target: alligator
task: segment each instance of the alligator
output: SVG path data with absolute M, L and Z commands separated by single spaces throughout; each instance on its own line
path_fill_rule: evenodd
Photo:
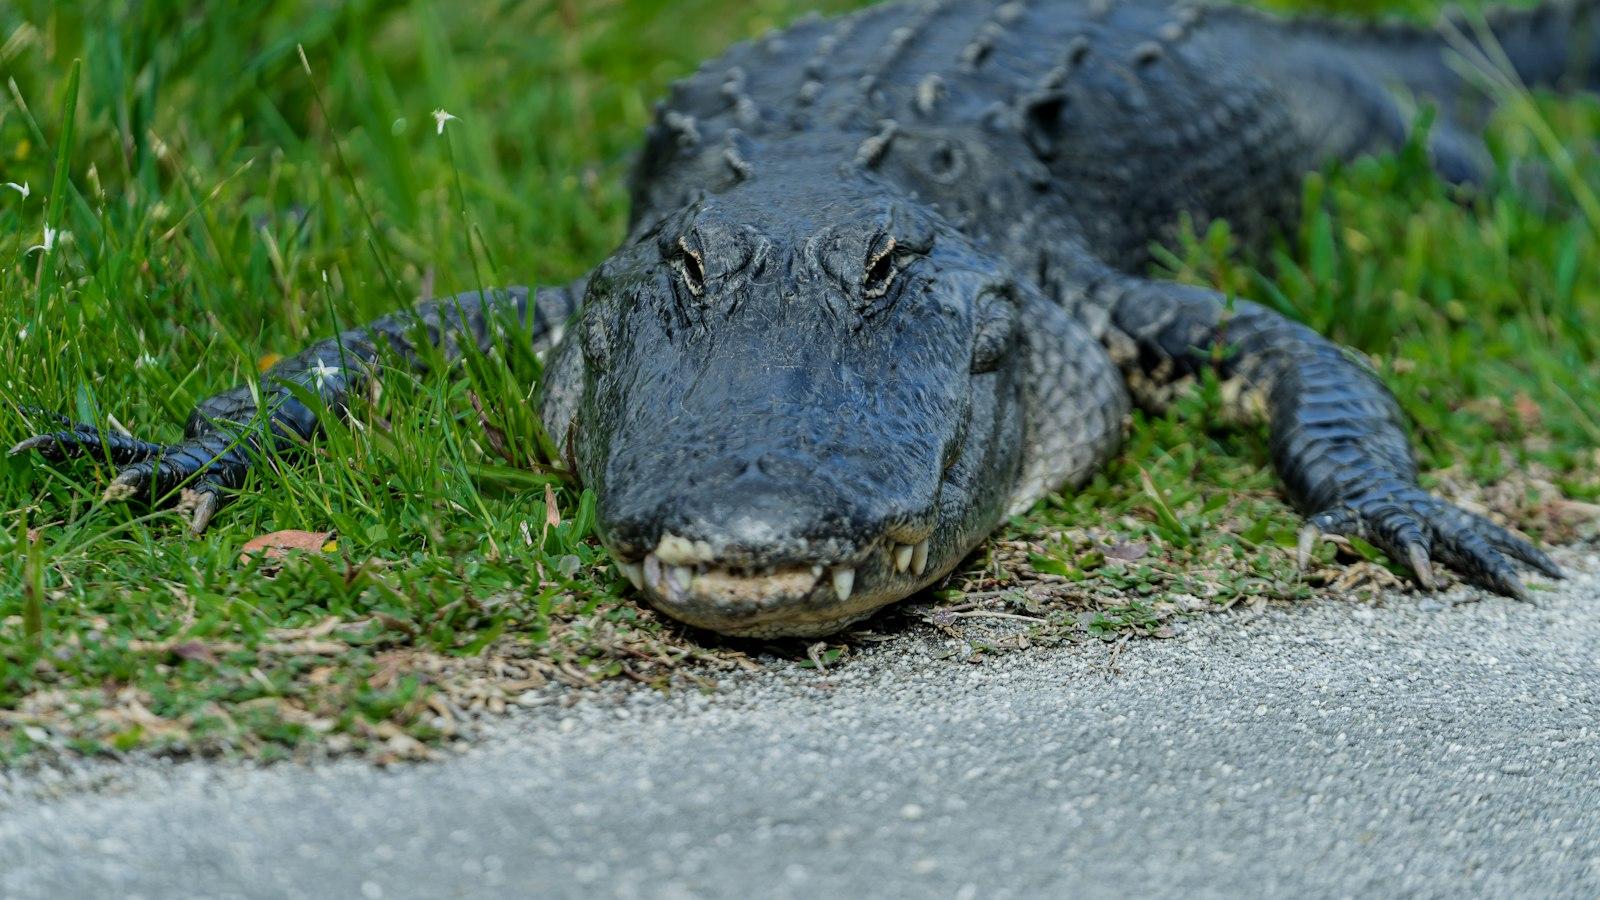
M 1366 361 L 1277 311 L 1212 290 L 1148 277 L 1153 251 L 1186 224 L 1223 220 L 1253 248 L 1297 223 L 1305 175 L 1327 165 L 1420 142 L 1441 178 L 1470 192 L 1495 178 L 1482 133 L 1498 84 L 1594 90 L 1600 83 L 1600 0 L 1445 17 L 1435 26 L 1285 18 L 1237 7 L 1143 0 L 934 0 L 888 3 L 830 20 L 814 16 L 734 47 L 674 86 L 659 106 L 631 179 L 631 222 L 618 250 L 571 284 L 477 292 L 428 302 L 319 342 L 247 383 L 202 402 L 173 446 L 71 422 L 17 444 L 52 461 L 93 454 L 119 467 L 107 495 L 181 499 L 197 535 L 265 454 L 300 446 L 388 370 L 425 371 L 512 339 L 533 340 L 546 361 L 539 416 L 563 465 L 597 495 L 596 533 L 619 569 L 659 611 L 689 624 L 736 636 L 824 636 L 941 580 L 1011 515 L 1082 483 L 1117 450 L 1133 404 L 1158 411 L 1198 380 L 1216 378 L 1230 418 L 1266 424 L 1271 458 L 1289 499 L 1306 517 L 1302 554 L 1322 535 L 1360 535 L 1429 589 L 1444 580 L 1435 564 L 1486 590 L 1526 599 L 1517 562 L 1555 579 L 1561 570 L 1526 538 L 1421 489 L 1400 406 Z M 1424 140 L 1412 133 L 1424 106 L 1436 115 Z

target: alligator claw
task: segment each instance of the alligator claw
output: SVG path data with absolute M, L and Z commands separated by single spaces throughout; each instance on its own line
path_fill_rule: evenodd
M 1414 575 L 1420 586 L 1428 590 L 1433 590 L 1436 586 L 1432 565 L 1426 548 L 1419 544 L 1408 545 L 1405 563 Z
M 202 479 L 193 486 L 184 490 L 180 496 L 179 509 L 190 514 L 190 535 L 198 536 L 205 530 L 212 517 L 224 500 L 219 485 L 208 479 Z
M 11 456 L 35 450 L 49 461 L 57 462 L 89 456 L 102 456 L 119 469 L 102 496 L 105 502 L 127 501 L 145 493 L 164 498 L 181 488 L 178 507 L 190 514 L 190 533 L 201 534 L 225 499 L 222 489 L 240 484 L 247 464 L 241 451 L 224 436 L 212 434 L 185 440 L 171 446 L 144 441 L 125 434 L 74 423 L 53 414 L 28 409 L 29 414 L 42 414 L 69 427 L 62 430 L 34 435 L 9 448 Z
M 1523 538 L 1477 514 L 1463 510 L 1408 484 L 1368 493 L 1340 507 L 1311 516 L 1306 529 L 1314 538 L 1317 533 L 1353 535 L 1368 541 L 1406 569 L 1423 589 L 1437 588 L 1434 562 L 1443 564 L 1468 583 L 1523 601 L 1531 598 L 1511 561 L 1518 561 L 1553 579 L 1565 577 L 1554 561 Z M 1310 550 L 1303 533 L 1301 544 L 1302 556 Z

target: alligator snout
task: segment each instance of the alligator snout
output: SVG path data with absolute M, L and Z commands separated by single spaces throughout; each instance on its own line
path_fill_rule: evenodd
M 624 574 L 662 610 L 677 619 L 725 633 L 759 636 L 818 634 L 834 630 L 915 589 L 929 573 L 934 551 L 936 481 L 919 503 L 857 488 L 835 473 L 816 468 L 777 471 L 769 462 L 723 470 L 724 478 L 688 478 L 680 469 L 677 491 L 645 489 L 673 484 L 633 481 L 639 490 L 620 492 L 601 501 L 600 530 Z M 680 489 L 693 480 L 696 490 Z

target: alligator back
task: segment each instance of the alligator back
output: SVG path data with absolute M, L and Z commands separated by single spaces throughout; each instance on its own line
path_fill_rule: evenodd
M 1451 59 L 1450 34 L 1476 34 L 1470 21 L 1446 22 L 1440 30 L 1411 25 L 1355 25 L 1323 20 L 1286 20 L 1236 7 L 1206 7 L 1151 0 L 935 0 L 889 3 L 829 21 L 813 18 L 731 49 L 676 85 L 661 106 L 633 180 L 635 236 L 661 216 L 698 198 L 795 163 L 873 166 L 1013 259 L 1024 236 L 1080 239 L 1099 257 L 1121 267 L 1139 266 L 1179 219 L 1227 218 L 1247 241 L 1269 233 L 1294 216 L 1302 175 L 1326 161 L 1393 148 L 1404 140 L 1413 115 L 1397 91 L 1432 98 L 1450 107 L 1434 141 L 1442 172 L 1460 182 L 1480 178 L 1485 163 L 1474 125 L 1482 94 L 1467 90 Z M 1496 37 L 1520 76 L 1532 84 L 1554 84 L 1570 74 L 1594 84 L 1598 0 L 1490 15 Z
M 1155 1 L 1104 5 L 1063 0 L 938 0 L 929 4 L 890 3 L 834 20 L 809 20 L 733 49 L 675 86 L 662 106 L 633 181 L 636 234 L 660 215 L 780 165 L 786 154 L 873 166 L 976 232 L 1025 215 L 1071 221 L 1104 255 L 1133 262 L 1152 238 L 1154 225 L 1171 223 L 1184 211 L 1223 215 L 1240 223 L 1280 219 L 1281 198 L 1294 196 L 1308 160 L 1269 84 L 1228 56 L 1235 49 L 1209 36 L 1200 14 Z

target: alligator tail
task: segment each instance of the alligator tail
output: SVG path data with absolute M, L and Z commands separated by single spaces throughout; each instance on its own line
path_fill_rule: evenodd
M 1458 13 L 1447 18 L 1440 27 L 1444 36 L 1457 35 L 1469 41 L 1472 48 L 1486 51 L 1490 62 L 1508 62 L 1524 85 L 1529 87 L 1565 90 L 1600 90 L 1600 0 L 1549 0 L 1534 8 L 1497 8 L 1480 17 Z M 1483 41 L 1485 25 L 1493 38 L 1492 42 Z
M 1536 7 L 1496 7 L 1480 12 L 1455 11 L 1430 24 L 1389 19 L 1368 21 L 1312 16 L 1284 18 L 1238 6 L 1208 7 L 1206 15 L 1219 30 L 1235 32 L 1252 46 L 1270 47 L 1288 79 L 1303 78 L 1307 61 L 1336 61 L 1383 82 L 1403 84 L 1415 94 L 1450 104 L 1482 95 L 1463 81 L 1459 60 L 1463 56 L 1471 67 L 1490 65 L 1503 71 L 1508 65 L 1526 87 L 1562 90 L 1600 90 L 1600 0 L 1547 0 Z

